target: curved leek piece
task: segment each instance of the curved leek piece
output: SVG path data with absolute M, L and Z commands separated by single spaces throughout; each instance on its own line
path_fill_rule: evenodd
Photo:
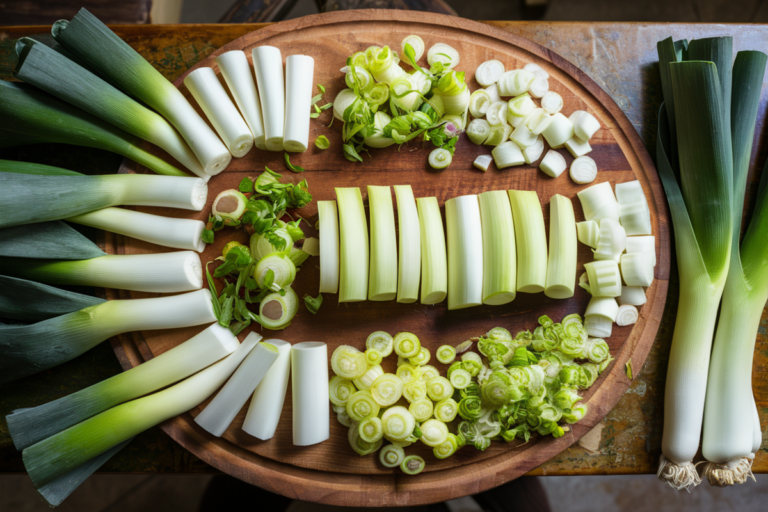
M 191 251 L 180 251 L 168 253 L 121 255 L 110 255 L 84 260 L 52 260 L 25 258 L 0 258 L 0 265 L 5 273 L 12 276 L 44 282 L 49 284 L 91 286 L 158 293 L 171 293 L 195 290 L 202 287 L 202 267 L 199 255 Z
M 382 446 L 383 442 L 381 438 L 374 442 L 369 442 L 365 440 L 361 434 L 360 424 L 352 422 L 348 432 L 348 440 L 352 448 L 358 455 L 363 456 L 367 455 L 376 451 Z M 376 421 L 380 421 L 377 417 Z
M 333 103 L 333 110 L 335 118 L 343 122 L 344 120 L 344 113 L 349 106 L 357 100 L 357 96 L 354 90 L 350 88 L 343 89 L 335 96 Z
M 646 297 L 644 288 L 637 286 L 622 286 L 622 291 L 621 295 L 618 299 L 619 305 L 630 305 L 639 306 L 645 304 L 647 300 Z
M 546 233 L 541 206 L 536 191 L 520 191 L 510 190 L 508 193 L 512 210 L 517 254 L 517 291 L 527 293 L 538 293 L 544 291 L 546 285 L 547 267 L 547 256 Z
M 393 340 L 393 345 L 395 353 L 402 358 L 409 358 L 417 356 L 421 348 L 421 344 L 419 338 L 414 334 L 406 332 L 401 332 L 396 334 Z
M 597 221 L 583 221 L 576 224 L 577 228 L 578 238 L 579 241 L 584 244 L 595 249 L 598 247 L 600 226 Z
M 421 422 L 428 420 L 433 415 L 434 409 L 434 403 L 429 399 L 425 397 L 418 400 L 412 401 L 409 405 L 408 409 L 414 417 L 416 421 Z
M 188 74 L 184 80 L 185 85 L 200 106 L 206 116 L 233 156 L 240 158 L 246 155 L 252 148 L 254 141 L 251 131 L 224 89 L 212 68 L 206 67 L 201 67 Z
M 446 398 L 436 404 L 434 412 L 436 418 L 441 422 L 448 423 L 454 420 L 458 413 L 458 405 L 456 401 L 451 398 Z
M 626 252 L 631 253 L 646 253 L 653 263 L 654 268 L 656 265 L 656 251 L 655 236 L 634 236 L 626 238 Z
M 352 380 L 357 390 L 370 390 L 371 386 L 376 379 L 384 374 L 384 372 L 381 366 L 377 364 L 372 366 L 369 365 L 366 371 L 362 376 Z M 366 361 L 368 360 L 366 356 Z
M 395 298 L 397 290 L 397 247 L 396 242 L 394 212 L 391 195 L 390 186 L 369 186 L 368 191 L 370 210 L 370 239 L 371 243 L 370 256 L 370 265 L 368 289 L 368 300 L 375 301 L 387 301 Z
M 416 402 L 423 399 L 427 397 L 426 383 L 425 383 L 419 379 L 411 380 L 411 381 L 404 385 L 403 390 L 403 397 L 410 403 Z
M 206 180 L 210 177 L 189 145 L 165 119 L 142 105 L 89 71 L 44 45 L 23 37 L 17 46 L 17 52 L 21 49 L 17 66 L 14 72 L 14 76 L 130 134 L 156 145 L 164 150 L 190 171 Z M 216 142 L 223 152 L 222 166 L 228 165 L 231 155 L 216 137 Z
M 567 165 L 563 156 L 557 151 L 551 149 L 547 151 L 545 156 L 539 165 L 539 168 L 546 174 L 551 177 L 556 178 L 566 169 Z
M 552 121 L 552 117 L 542 108 L 535 109 L 525 118 L 523 123 L 518 126 L 519 127 L 528 128 L 530 132 L 535 135 L 540 135 L 544 130 L 548 128 Z
M 380 450 L 379 455 L 380 462 L 386 467 L 391 468 L 398 467 L 405 458 L 405 454 L 403 448 L 389 443 Z
M 394 348 L 394 340 L 391 335 L 383 331 L 376 331 L 369 335 L 366 341 L 366 349 L 374 349 L 378 351 L 382 357 L 386 357 L 390 355 Z
M 539 135 L 536 140 L 533 144 L 527 147 L 522 148 L 522 151 L 524 158 L 526 164 L 531 164 L 536 161 L 541 157 L 544 152 L 545 147 L 543 137 Z
M 621 326 L 625 326 L 635 324 L 639 318 L 639 314 L 636 307 L 632 305 L 621 305 L 618 310 L 616 320 L 617 325 Z
M 549 91 L 541 97 L 540 103 L 542 108 L 549 114 L 554 114 L 559 112 L 563 107 L 563 99 L 557 92 Z
M 430 399 L 436 402 L 439 402 L 445 399 L 449 398 L 453 395 L 454 389 L 449 380 L 444 377 L 439 376 L 431 379 L 427 382 L 427 393 Z
M 369 254 L 368 231 L 365 212 L 363 205 L 361 192 L 358 187 L 352 188 L 336 188 L 339 213 L 340 237 L 340 285 L 339 302 L 353 302 L 366 300 L 368 287 L 369 271 Z
M 265 145 L 263 120 L 259 97 L 249 63 L 244 52 L 239 50 L 232 50 L 217 56 L 215 60 L 239 109 L 253 136 L 255 146 L 260 149 L 266 149 Z
M 369 418 L 375 417 L 379 414 L 380 407 L 377 402 L 373 399 L 371 392 L 366 390 L 360 390 L 351 395 L 346 404 L 346 410 L 349 417 L 354 421 L 359 422 Z
M 577 192 L 586 220 L 594 220 L 599 221 L 605 218 L 610 218 L 617 221 L 619 220 L 619 206 L 611 186 L 609 182 L 603 182 Z
M 56 434 L 25 449 L 22 455 L 26 469 L 32 479 L 34 486 L 39 489 L 74 468 L 132 437 L 156 425 L 196 407 L 217 390 L 229 377 L 253 348 L 256 344 L 244 342 L 229 356 L 175 385 L 153 394 L 116 406 Z
M 387 409 L 383 414 L 381 418 L 385 437 L 389 440 L 394 441 L 405 441 L 412 435 L 416 425 L 414 416 L 405 407 L 399 406 L 394 406 Z
M 268 329 L 275 330 L 281 330 L 287 327 L 298 312 L 299 300 L 295 292 L 292 288 L 288 287 L 284 296 L 277 292 L 267 295 L 260 304 L 260 310 L 259 312 L 261 325 Z
M 328 439 L 330 434 L 330 424 L 327 406 L 329 400 L 327 344 L 319 342 L 303 342 L 292 346 L 291 353 L 292 402 L 293 416 L 293 443 L 297 446 L 306 446 L 319 443 Z
M 478 195 L 468 195 L 449 199 L 446 203 L 446 213 L 448 256 L 448 310 L 461 309 L 482 304 L 483 300 L 483 242 Z
M 589 336 L 600 338 L 606 338 L 610 337 L 612 329 L 612 325 L 615 320 L 618 313 L 619 307 L 614 298 L 610 297 L 593 297 L 588 305 L 585 315 L 584 326 Z
M 542 134 L 550 147 L 556 147 L 560 146 L 573 137 L 574 133 L 573 125 L 570 120 L 561 113 L 557 112 L 551 117 L 551 121 Z
M 334 373 L 343 378 L 353 380 L 362 377 L 368 369 L 365 354 L 354 347 L 345 345 L 341 345 L 335 349 L 331 359 L 331 366 Z
M 472 143 L 479 145 L 484 144 L 487 140 L 490 134 L 491 128 L 487 120 L 483 119 L 474 119 L 469 124 L 466 131 L 468 137 Z
M 0 159 L 0 228 L 67 218 L 111 206 L 123 205 L 156 206 L 201 211 L 206 202 L 208 190 L 206 182 L 199 178 L 132 174 L 87 176 L 57 176 L 22 174 L 4 171 L 15 167 L 13 163 Z M 41 197 L 45 197 L 45 207 L 30 209 L 29 205 L 38 203 Z
M 281 288 L 287 288 L 292 284 L 296 276 L 296 267 L 292 260 L 287 256 L 281 253 L 273 253 L 262 258 L 257 264 L 253 272 L 253 276 L 256 281 L 258 286 L 263 289 L 271 289 L 278 292 Z M 267 276 L 272 275 L 272 283 L 268 286 Z
M 503 74 L 505 73 L 505 66 L 500 60 L 491 60 L 481 63 L 477 68 L 475 74 L 476 81 L 483 87 L 487 87 L 498 82 Z
M 511 141 L 514 141 L 522 149 L 535 145 L 540 135 L 534 133 L 524 124 L 519 124 L 512 132 L 510 136 Z
M 138 138 L 88 113 L 78 109 L 52 96 L 22 84 L 3 81 L 0 84 L 0 114 L 4 121 L 4 126 L 0 128 L 2 134 L 1 147 L 6 147 L 47 142 L 62 143 L 102 149 L 122 155 L 137 162 L 158 174 L 177 176 L 189 176 L 185 172 L 144 150 L 137 145 Z
M 434 456 L 439 459 L 445 459 L 455 454 L 459 447 L 458 439 L 456 435 L 449 433 L 447 438 L 445 442 L 438 446 L 434 447 L 433 452 Z
M 417 62 L 423 56 L 425 49 L 425 45 L 423 40 L 420 36 L 416 35 L 409 35 L 402 40 L 401 45 L 401 51 L 405 54 L 406 45 L 410 45 L 414 52 L 413 60 Z
M 231 158 L 223 144 L 178 89 L 138 53 L 84 8 L 71 21 L 59 20 L 52 28 L 52 34 L 57 41 L 121 89 L 151 107 L 171 123 L 188 143 L 207 174 L 216 175 L 226 168 Z M 86 97 L 87 102 L 92 98 Z
M 590 338 L 584 346 L 582 356 L 594 363 L 601 363 L 607 360 L 610 356 L 610 350 L 608 344 L 603 339 L 597 338 Z M 619 315 L 621 315 L 621 308 L 619 308 Z
M 283 145 L 286 151 L 293 152 L 305 152 L 308 146 L 310 113 L 312 96 L 314 69 L 314 58 L 304 55 L 291 55 L 286 58 L 286 92 L 285 103 L 286 107 Z
M 202 253 L 206 245 L 201 238 L 205 225 L 202 221 L 190 219 L 167 217 L 159 216 L 126 209 L 110 207 L 79 215 L 65 219 L 68 221 L 108 231 L 163 246 L 180 249 L 193 250 Z
M 525 70 L 530 72 L 534 74 L 534 76 L 539 77 L 546 79 L 550 76 L 541 66 L 535 63 L 528 63 L 522 68 Z
M 331 380 L 329 384 L 329 395 L 331 403 L 338 406 L 346 406 L 349 399 L 357 390 L 351 380 L 342 378 L 336 374 Z
M 646 253 L 629 253 L 621 255 L 621 274 L 627 286 L 636 286 L 649 287 L 653 280 L 653 267 L 652 262 Z
M 593 297 L 617 297 L 621 295 L 621 290 L 622 282 L 618 264 L 614 259 L 609 260 L 601 260 L 585 263 L 584 266 L 588 276 L 589 284 Z
M 594 134 L 600 129 L 600 123 L 592 114 L 585 112 L 577 117 L 574 123 L 574 130 L 575 134 L 580 140 L 589 141 Z
M 358 429 L 359 437 L 364 441 L 368 443 L 375 443 L 381 441 L 383 438 L 383 426 L 381 420 L 377 417 L 373 417 L 362 420 L 359 424 Z
M 251 237 L 250 242 L 250 250 L 254 259 L 258 261 L 274 253 L 286 254 L 288 249 L 293 247 L 293 240 L 285 228 L 278 228 L 272 233 L 286 242 L 283 249 L 279 250 L 271 243 L 269 239 L 262 235 L 254 233 Z
M 223 388 L 194 420 L 198 425 L 216 437 L 220 437 L 229 426 L 248 399 L 267 373 L 279 355 L 277 348 L 265 342 L 257 345 L 244 360 Z M 252 332 L 247 337 L 254 337 L 260 340 L 261 336 Z
M 421 250 L 419 218 L 411 185 L 395 185 L 394 190 L 397 202 L 398 224 L 398 269 L 397 292 L 397 302 L 404 303 L 412 303 L 417 300 L 418 296 L 421 268 Z M 382 354 L 385 358 L 390 353 L 384 354 L 382 350 Z
M 451 364 L 455 360 L 456 356 L 456 350 L 452 346 L 448 345 L 444 345 L 439 347 L 436 353 L 436 357 L 439 362 L 443 364 Z
M 17 449 L 22 450 L 86 419 L 119 404 L 156 391 L 185 378 L 214 363 L 234 351 L 240 344 L 228 329 L 213 324 L 196 336 L 136 367 L 74 393 L 43 405 L 14 412 L 6 417 L 10 434 Z
M 336 294 L 338 291 L 339 273 L 339 228 L 336 201 L 317 201 L 319 221 L 320 259 L 320 283 L 319 292 Z
M 226 225 L 240 220 L 246 210 L 247 198 L 239 190 L 233 189 L 228 189 L 219 193 L 214 200 L 212 207 L 212 215 L 222 217 Z
M 252 57 L 263 118 L 265 143 L 266 149 L 270 151 L 283 151 L 283 141 L 285 122 L 285 86 L 283 72 L 282 55 L 278 48 L 270 46 L 260 46 L 252 49 Z M 306 109 L 307 117 L 309 114 L 309 108 Z
M 58 316 L 101 304 L 107 301 L 102 299 L 57 288 L 31 281 L 0 275 L 0 318 L 28 321 L 39 321 Z
M 485 115 L 492 103 L 489 94 L 483 89 L 479 89 L 470 94 L 469 112 L 474 118 L 479 118 Z
M 491 104 L 486 113 L 486 121 L 492 126 L 508 125 L 507 116 L 508 103 L 502 101 L 498 101 Z
M 403 391 L 403 381 L 394 374 L 386 373 L 376 379 L 371 386 L 370 392 L 373 398 L 381 407 L 385 407 L 393 405 L 402 397 Z
M 578 157 L 571 163 L 570 170 L 570 175 L 572 180 L 578 184 L 585 184 L 590 183 L 596 179 L 598 170 L 596 164 L 592 158 L 587 156 L 581 156 L 592 149 L 576 143 L 572 143 L 573 139 L 566 142 L 566 146 L 573 156 Z M 593 217 L 586 220 L 597 220 L 597 217 Z
M 369 91 L 375 83 L 374 79 L 368 70 L 361 66 L 356 65 L 354 74 L 349 66 L 345 66 L 341 71 L 345 73 L 345 83 L 349 89 L 353 89 L 356 81 L 360 90 L 363 91 Z
M 599 235 L 596 248 L 593 252 L 595 260 L 613 260 L 618 262 L 626 247 L 627 239 L 625 230 L 618 222 L 610 218 L 605 218 L 599 221 Z M 586 221 L 590 223 L 596 221 Z
M 547 267 L 546 287 L 544 292 L 547 297 L 561 299 L 573 297 L 576 278 L 577 256 L 577 240 L 574 211 L 570 199 L 556 193 L 552 198 L 550 204 L 550 226 L 549 257 Z
M 424 444 L 433 448 L 443 444 L 448 438 L 449 433 L 447 425 L 438 419 L 429 419 L 420 426 L 422 433 L 421 440 Z
M 291 345 L 287 341 L 276 339 L 271 339 L 267 341 L 278 350 L 279 354 L 267 373 L 254 391 L 243 425 L 243 431 L 261 440 L 271 439 L 274 435 L 281 415 L 287 388 L 290 371 L 290 361 Z
M 499 94 L 502 96 L 517 96 L 528 92 L 530 84 L 536 78 L 531 72 L 521 69 L 517 69 L 515 70 L 507 71 L 502 74 L 497 84 L 499 88 Z
M 24 258 L 35 256 L 41 259 L 85 260 L 105 256 L 105 252 L 98 248 L 96 244 L 64 222 L 58 221 L 50 221 L 35 225 L 35 229 L 31 230 L 26 226 L 16 226 L 0 229 L 0 257 L 11 257 Z
M 447 262 L 445 236 L 438 202 L 436 197 L 417 198 L 417 203 L 420 225 L 422 277 L 421 294 L 421 304 L 435 304 L 443 301 L 447 293 Z
M 422 89 L 431 88 L 431 84 L 423 73 L 417 71 L 411 74 L 405 74 L 391 81 L 390 84 L 391 95 L 396 106 L 401 109 L 410 112 L 418 110 L 422 103 L 420 92 Z

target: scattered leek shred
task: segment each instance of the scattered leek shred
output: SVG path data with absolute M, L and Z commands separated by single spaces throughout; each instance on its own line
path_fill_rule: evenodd
M 322 150 L 328 149 L 330 147 L 330 143 L 326 136 L 322 135 L 316 138 L 315 143 L 316 147 L 317 147 Z
M 633 380 L 633 370 L 632 366 L 631 357 L 627 362 L 625 366 L 626 372 L 627 377 L 631 380 Z
M 315 314 L 317 313 L 323 301 L 323 297 L 322 294 L 318 294 L 318 295 L 315 299 L 308 294 L 304 296 L 304 302 L 307 309 L 310 313 Z

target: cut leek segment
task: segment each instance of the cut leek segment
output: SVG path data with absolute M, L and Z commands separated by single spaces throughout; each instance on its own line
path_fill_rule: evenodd
M 593 252 L 595 260 L 607 260 L 611 259 L 618 262 L 626 247 L 626 233 L 623 227 L 613 219 L 606 218 L 599 221 L 600 228 L 598 242 Z
M 533 191 L 520 191 L 510 190 L 508 193 L 512 210 L 517 254 L 517 291 L 527 293 L 538 293 L 544 291 L 546 285 L 547 267 L 547 252 L 546 233 L 542 210 L 537 193 Z
M 286 58 L 286 106 L 283 144 L 286 151 L 295 152 L 303 152 L 307 150 L 309 137 L 310 111 L 311 106 L 314 71 L 314 59 L 306 55 L 291 55 Z
M 298 297 L 293 289 L 288 287 L 284 296 L 277 292 L 267 295 L 260 304 L 259 316 L 261 325 L 268 329 L 275 330 L 281 330 L 287 328 L 298 311 L 299 301 Z
M 401 45 L 401 51 L 405 54 L 406 45 L 410 45 L 414 52 L 413 58 L 416 62 L 421 59 L 424 53 L 425 49 L 425 44 L 423 40 L 420 36 L 416 35 L 410 35 L 402 40 Z
M 334 351 L 331 358 L 331 368 L 336 375 L 346 379 L 353 380 L 362 377 L 366 372 L 368 367 L 365 355 L 356 348 L 348 345 L 340 345 Z
M 291 353 L 292 402 L 293 408 L 293 443 L 297 446 L 305 446 L 319 443 L 328 439 L 330 434 L 330 424 L 328 412 L 329 391 L 328 382 L 328 367 L 327 344 L 319 342 L 303 342 L 292 346 Z
M 552 116 L 549 124 L 542 134 L 550 147 L 556 147 L 562 145 L 568 140 L 572 138 L 574 134 L 573 124 L 562 113 L 558 112 Z
M 564 145 L 571 155 L 575 158 L 581 157 L 592 151 L 592 149 L 588 142 L 582 140 L 575 136 L 574 137 L 565 142 Z M 582 180 L 586 177 L 581 176 L 577 176 Z
M 523 69 L 532 73 L 537 77 L 540 77 L 546 79 L 550 76 L 541 66 L 535 63 L 527 63 L 523 68 Z
M 487 87 L 498 82 L 501 77 L 505 72 L 505 66 L 500 60 L 491 60 L 481 63 L 477 68 L 475 74 L 476 81 L 483 87 Z
M 499 89 L 497 84 L 493 84 L 485 88 L 485 90 L 489 95 L 493 104 L 493 102 L 501 101 L 501 98 L 499 93 Z
M 394 341 L 391 335 L 383 331 L 377 331 L 370 334 L 366 341 L 366 348 L 370 350 L 371 349 L 378 351 L 382 357 L 386 357 L 390 355 L 394 348 Z
M 647 253 L 628 253 L 621 256 L 621 274 L 627 286 L 636 286 L 649 287 L 653 280 L 653 267 L 652 262 Z
M 469 195 L 449 199 L 446 203 L 446 210 L 448 262 L 448 310 L 459 309 L 480 305 L 483 301 L 483 244 L 480 211 L 477 195 Z
M 386 186 L 374 186 L 368 185 L 368 192 L 370 212 L 371 236 L 370 265 L 368 291 L 368 299 L 372 301 L 386 301 L 395 299 L 397 291 L 397 248 L 396 244 L 394 212 L 390 187 Z
M 0 364 L 0 382 L 7 382 L 39 372 L 70 360 L 114 335 L 131 331 L 176 328 L 215 322 L 216 318 L 213 312 L 210 293 L 206 290 L 199 290 L 191 293 L 159 298 L 111 301 L 29 325 L 13 326 L 1 326 L 0 331 L 0 350 L 3 354 Z
M 28 321 L 40 321 L 101 304 L 107 301 L 103 299 L 61 289 L 31 281 L 0 275 L 0 318 Z
M 522 151 L 524 158 L 526 164 L 531 164 L 535 161 L 539 160 L 544 152 L 545 147 L 543 138 L 539 134 L 533 144 L 527 147 L 522 148 Z
M 550 148 L 539 165 L 539 167 L 544 173 L 553 178 L 556 178 L 566 170 L 567 165 L 564 157 L 558 152 Z
M 482 303 L 492 305 L 499 305 L 508 303 L 515 299 L 516 293 L 516 259 L 515 234 L 511 208 L 508 194 L 504 191 L 490 191 L 479 194 L 479 201 L 482 230 L 483 278 Z M 449 346 L 445 346 L 453 351 L 450 362 L 447 357 L 440 358 L 438 351 L 438 359 L 443 363 L 449 364 L 455 356 L 455 351 Z
M 589 284 L 593 297 L 617 297 L 621 295 L 622 282 L 618 264 L 614 259 L 608 260 L 595 261 L 584 264 L 589 280 Z
M 508 125 L 502 125 L 498 126 L 491 126 L 489 135 L 484 144 L 487 145 L 497 146 L 505 142 L 509 137 L 512 131 L 512 127 Z
M 510 117 L 523 117 L 533 112 L 536 108 L 536 106 L 529 94 L 526 93 L 509 100 L 507 113 L 508 121 Z
M 100 248 L 89 239 L 62 221 L 50 221 L 34 225 L 36 229 L 30 230 L 28 226 L 16 226 L 0 229 L 0 257 L 27 258 L 33 256 L 39 259 L 83 260 L 101 257 L 107 255 Z
M 598 221 L 604 218 L 611 218 L 617 221 L 619 220 L 619 206 L 611 186 L 609 182 L 603 182 L 577 192 L 586 220 L 594 220 Z
M 400 357 L 406 359 L 416 357 L 419 353 L 422 347 L 419 339 L 415 334 L 407 332 L 401 332 L 396 334 L 393 340 L 393 345 L 395 353 Z
M 243 431 L 261 440 L 268 440 L 274 436 L 282 411 L 290 373 L 290 360 L 291 346 L 288 342 L 278 339 L 270 339 L 266 341 L 278 350 L 279 354 L 267 373 L 254 391 L 243 425 Z
M 285 87 L 281 52 L 278 48 L 270 46 L 260 46 L 252 49 L 252 57 L 263 118 L 266 149 L 270 151 L 283 151 L 283 141 L 285 122 Z
M 146 151 L 138 146 L 138 138 L 94 116 L 52 96 L 25 85 L 6 81 L 0 81 L 0 114 L 4 122 L 0 130 L 1 137 L 0 147 L 42 143 L 62 143 L 102 149 L 122 155 L 159 174 L 178 176 L 189 176 L 185 172 Z
M 191 147 L 207 174 L 217 175 L 230 163 L 231 156 L 216 135 L 198 114 L 179 90 L 137 52 L 88 11 L 82 8 L 71 21 L 61 20 L 52 25 L 52 34 L 57 41 L 121 89 L 149 106 L 170 121 Z
M 656 266 L 656 253 L 655 236 L 634 236 L 632 237 L 627 237 L 626 242 L 626 252 L 631 253 L 647 253 L 653 262 L 653 266 Z
M 575 141 L 571 139 L 565 143 L 567 149 L 576 157 L 570 167 L 570 175 L 572 180 L 578 184 L 585 184 L 590 183 L 596 179 L 598 171 L 597 165 L 591 157 L 582 155 L 592 149 L 586 144 L 580 144 L 580 141 Z
M 273 253 L 262 258 L 256 265 L 253 272 L 253 276 L 258 286 L 262 289 L 270 289 L 277 292 L 282 288 L 287 288 L 292 284 L 296 276 L 296 267 L 289 256 L 283 253 Z M 267 281 L 268 277 L 271 271 L 272 281 L 270 285 Z
M 478 169 L 483 171 L 487 171 L 490 165 L 493 160 L 492 156 L 488 155 L 479 155 L 473 163 L 473 166 Z
M 539 135 L 548 128 L 552 121 L 552 118 L 542 107 L 534 110 L 524 119 L 523 124 L 527 126 L 533 134 Z
M 421 274 L 421 253 L 420 226 L 418 213 L 411 185 L 395 185 L 394 190 L 397 202 L 398 226 L 398 259 L 397 302 L 404 303 L 413 303 L 419 298 L 419 286 Z
M 586 309 L 584 326 L 589 336 L 599 338 L 610 338 L 612 331 L 612 325 L 615 320 L 619 310 L 619 306 L 614 298 L 610 297 L 592 297 Z
M 644 288 L 639 286 L 622 286 L 622 291 L 621 295 L 618 299 L 619 305 L 629 305 L 640 306 L 646 303 L 647 301 Z
M 443 43 L 437 43 L 428 50 L 427 57 L 428 62 L 431 66 L 438 62 L 440 62 L 447 69 L 453 69 L 460 63 L 460 54 L 452 47 Z
M 486 112 L 486 121 L 492 126 L 507 125 L 507 110 L 508 106 L 506 102 L 502 101 L 498 101 L 491 104 Z
M 483 119 L 474 119 L 469 124 L 467 128 L 467 135 L 471 142 L 478 145 L 485 144 L 490 134 L 491 128 L 487 120 Z
M 621 305 L 618 310 L 616 318 L 616 324 L 619 326 L 626 326 L 635 324 L 639 318 L 639 314 L 637 308 L 633 305 Z
M 651 224 L 650 213 L 645 195 L 639 181 L 633 181 L 631 182 L 616 184 L 616 196 L 620 206 L 620 216 L 621 222 L 626 230 L 628 235 L 651 235 Z
M 518 144 L 521 148 L 525 148 L 535 145 L 539 137 L 538 135 L 534 133 L 523 123 L 517 126 L 512 132 L 510 136 L 510 139 Z
M 531 72 L 521 69 L 517 69 L 515 70 L 507 71 L 501 75 L 498 82 L 499 92 L 500 96 L 517 96 L 529 91 L 528 90 L 531 83 L 536 77 Z
M 447 262 L 445 237 L 439 205 L 436 197 L 417 198 L 418 213 L 420 224 L 421 252 L 422 273 L 421 304 L 435 304 L 443 301 L 447 293 Z
M 573 122 L 575 135 L 581 140 L 585 141 L 589 141 L 594 134 L 600 129 L 600 122 L 591 114 L 583 111 L 583 114 L 578 116 Z
M 339 215 L 340 233 L 340 285 L 339 302 L 353 302 L 366 300 L 367 296 L 369 273 L 369 243 L 367 223 L 360 188 L 336 188 Z
M 529 86 L 529 93 L 532 97 L 537 98 L 542 98 L 549 90 L 549 86 L 548 79 L 540 76 L 536 76 Z
M 473 117 L 479 118 L 485 115 L 492 103 L 489 95 L 483 88 L 475 91 L 470 95 L 469 112 Z
M 513 166 L 523 165 L 525 161 L 521 148 L 515 141 L 507 141 L 499 144 L 492 150 L 492 154 L 495 164 L 498 169 L 501 169 Z
M 599 235 L 600 227 L 597 221 L 592 220 L 592 221 L 577 222 L 577 232 L 579 241 L 584 244 L 595 249 L 597 248 L 599 240 Z
M 551 91 L 547 91 L 541 98 L 540 104 L 542 108 L 549 114 L 554 114 L 559 112 L 563 107 L 563 99 L 558 93 Z
M 547 271 L 546 286 L 544 292 L 547 297 L 561 299 L 573 297 L 576 278 L 577 254 L 577 238 L 574 213 L 571 200 L 561 195 L 557 194 L 552 197 L 550 204 L 550 228 L 549 257 L 547 265 Z
M 239 50 L 232 50 L 217 56 L 215 60 L 239 109 L 253 136 L 255 146 L 260 149 L 266 149 L 264 135 L 263 119 L 259 97 L 252 72 L 245 53 Z
M 317 201 L 319 222 L 320 258 L 320 281 L 319 292 L 336 294 L 338 291 L 339 275 L 339 228 L 336 201 Z

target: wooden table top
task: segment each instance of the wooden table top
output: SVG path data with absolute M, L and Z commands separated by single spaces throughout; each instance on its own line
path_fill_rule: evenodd
M 650 153 L 654 154 L 656 119 L 661 94 L 655 42 L 669 36 L 690 39 L 733 34 L 735 50 L 768 48 L 768 25 L 544 22 L 487 22 L 497 27 L 530 39 L 568 59 L 587 73 L 616 101 L 636 128 Z M 626 394 L 604 420 L 596 451 L 575 445 L 533 471 L 534 475 L 642 474 L 656 472 L 661 442 L 664 383 L 677 303 L 678 283 L 674 268 L 670 279 L 669 298 L 654 345 L 643 369 L 635 368 L 635 380 Z M 104 343 L 75 360 L 46 372 L 0 387 L 0 473 L 24 471 L 21 454 L 14 449 L 4 418 L 14 409 L 39 405 L 100 381 L 122 371 L 109 344 Z M 262 28 L 265 24 L 212 25 L 149 25 L 112 27 L 171 81 L 221 46 L 249 32 Z M 216 471 L 183 449 L 156 427 L 136 437 L 133 442 L 102 467 L 103 472 L 177 473 L 207 473 Z M 45 163 L 90 173 L 116 172 L 123 157 L 96 150 L 50 144 L 0 150 L 0 157 Z M 768 421 L 768 307 L 763 315 L 755 349 L 753 385 L 763 427 Z M 50 33 L 47 27 L 0 27 L 0 79 L 10 80 L 16 60 L 14 45 L 18 37 Z M 764 162 L 768 154 L 765 120 L 768 109 L 768 81 L 767 77 L 762 92 L 753 161 Z M 763 443 L 753 468 L 756 473 L 768 473 L 768 443 L 764 426 Z M 753 171 L 748 189 L 747 210 L 753 204 L 759 177 Z

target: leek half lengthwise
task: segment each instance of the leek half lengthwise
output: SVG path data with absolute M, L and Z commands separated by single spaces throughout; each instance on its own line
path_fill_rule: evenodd
M 547 251 L 546 234 L 541 205 L 536 191 L 522 191 L 510 190 L 508 192 L 513 215 L 517 254 L 517 291 L 527 293 L 538 293 L 545 290 L 547 273 Z
M 330 293 L 334 294 L 338 293 L 339 279 L 339 227 L 336 201 L 317 201 L 319 221 L 320 267 L 320 280 L 319 293 Z
M 479 194 L 479 202 L 482 225 L 483 259 L 483 304 L 498 305 L 509 303 L 516 298 L 516 255 L 514 227 L 511 208 L 507 191 L 490 191 Z
M 448 286 L 448 310 L 459 309 L 480 305 L 483 301 L 483 243 L 479 203 L 477 195 L 468 195 L 450 199 L 446 203 Z
M 162 422 L 196 407 L 217 390 L 231 375 L 255 345 L 244 342 L 232 353 L 224 359 L 177 384 L 162 391 L 116 406 L 25 449 L 22 455 L 25 467 L 35 486 L 39 489 L 74 468 L 132 437 Z
M 550 236 L 545 293 L 547 297 L 558 299 L 573 297 L 576 278 L 577 256 L 577 241 L 576 226 L 573 206 L 570 199 L 556 193 L 550 200 Z
M 81 9 L 71 21 L 61 20 L 52 25 L 52 34 L 59 43 L 127 93 L 147 104 L 170 122 L 187 142 L 208 175 L 216 175 L 226 168 L 231 160 L 231 155 L 216 135 L 177 88 L 138 53 L 87 10 Z
M 447 294 L 447 261 L 445 235 L 438 201 L 436 197 L 417 198 L 418 213 L 420 224 L 421 254 L 422 275 L 421 298 L 421 304 L 435 304 L 443 301 Z
M 336 188 L 340 233 L 340 281 L 339 302 L 354 302 L 366 300 L 368 287 L 369 259 L 368 231 L 361 193 L 359 188 Z
M 395 231 L 394 211 L 390 187 L 386 186 L 369 186 L 368 191 L 371 229 L 370 272 L 368 290 L 368 299 L 372 301 L 389 301 L 395 298 L 397 291 L 397 249 Z
M 2 122 L 0 129 L 0 147 L 42 143 L 62 143 L 101 149 L 122 155 L 138 163 L 159 174 L 177 176 L 189 176 L 188 174 L 137 146 L 138 138 L 84 111 L 78 109 L 50 95 L 25 85 L 6 81 L 0 81 L 0 118 Z
M 14 412 L 6 417 L 10 434 L 17 449 L 22 450 L 103 411 L 122 403 L 156 391 L 187 377 L 218 361 L 232 352 L 240 345 L 230 330 L 215 323 L 183 343 L 129 370 L 69 395 L 39 406 Z
M 114 335 L 130 331 L 177 328 L 214 322 L 216 318 L 213 312 L 210 293 L 206 289 L 184 294 L 158 298 L 110 301 L 75 312 L 28 325 L 0 327 L 0 353 L 4 354 L 0 362 L 0 383 L 7 382 L 47 369 L 72 359 Z
M 104 303 L 104 299 L 81 294 L 26 280 L 0 275 L 0 318 L 12 319 L 26 321 L 38 321 L 43 320 Z
M 419 298 L 419 286 L 421 274 L 421 249 L 419 217 L 411 185 L 395 185 L 394 189 L 397 202 L 398 224 L 398 267 L 397 302 L 404 303 L 413 303 Z
M 660 66 L 670 66 L 678 140 L 680 175 L 680 187 L 669 162 L 669 133 L 664 106 L 660 113 L 657 159 L 674 226 L 680 284 L 679 304 L 669 361 L 665 394 L 664 428 L 659 476 L 676 489 L 688 488 L 699 483 L 700 479 L 691 461 L 698 450 L 703 413 L 711 346 L 717 312 L 728 270 L 732 239 L 731 205 L 732 189 L 732 154 L 730 132 L 725 125 L 731 123 L 725 116 L 717 69 L 712 62 L 661 62 Z

